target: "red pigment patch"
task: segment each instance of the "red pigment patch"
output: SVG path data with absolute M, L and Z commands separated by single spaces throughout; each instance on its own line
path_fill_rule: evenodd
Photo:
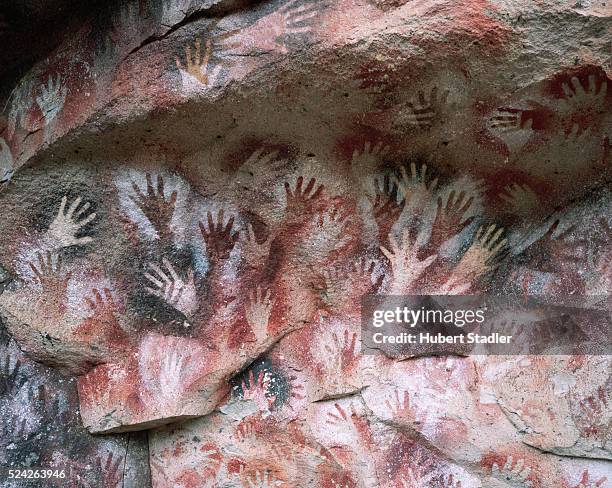
M 486 190 L 485 197 L 488 203 L 498 204 L 500 202 L 499 195 L 504 192 L 505 188 L 512 184 L 527 185 L 538 195 L 542 196 L 546 196 L 552 189 L 548 183 L 542 180 L 533 177 L 521 171 L 510 169 L 504 169 L 492 174 L 482 176 L 486 182 Z
M 181 488 L 199 488 L 205 485 L 205 479 L 198 474 L 192 469 L 186 469 L 181 475 L 176 478 L 176 480 Z
M 604 70 L 600 66 L 588 65 L 571 67 L 554 75 L 544 83 L 542 91 L 543 95 L 559 99 L 567 98 L 563 88 L 564 83 L 572 87 L 570 78 L 577 77 L 583 87 L 589 87 L 589 76 L 594 76 L 597 90 L 599 90 L 603 82 L 608 82 L 608 90 L 605 97 L 609 100 L 612 99 L 611 86 L 612 79 L 609 78 Z
M 537 477 L 536 471 L 539 465 L 537 461 L 532 461 L 529 456 L 524 453 L 517 450 L 513 451 L 509 450 L 505 452 L 489 452 L 482 457 L 480 464 L 490 472 L 493 470 L 493 465 L 497 465 L 498 469 L 502 470 L 511 456 L 512 458 L 512 465 L 510 469 L 514 468 L 516 464 L 520 459 L 524 459 L 524 468 L 530 468 L 530 473 L 526 480 L 531 482 L 532 488 L 541 488 L 542 486 L 540 481 Z
M 336 140 L 334 146 L 334 153 L 338 159 L 350 162 L 355 150 L 362 154 L 366 142 L 370 142 L 372 148 L 381 142 L 383 146 L 388 146 L 392 147 L 396 146 L 397 142 L 395 138 L 373 127 L 365 126 L 354 127 L 352 132 Z M 394 158 L 389 155 L 384 158 L 390 160 Z
M 226 155 L 225 160 L 230 171 L 236 171 L 257 151 L 262 150 L 261 155 L 262 157 L 274 152 L 279 153 L 272 162 L 284 159 L 291 159 L 297 155 L 297 151 L 287 144 L 272 143 L 268 140 L 272 137 L 268 138 L 262 138 L 248 137 L 241 141 L 240 147 L 234 151 Z
M 444 50 L 437 51 L 448 56 L 448 47 L 455 45 L 457 50 L 469 42 L 483 46 L 485 51 L 491 54 L 499 55 L 506 50 L 511 37 L 512 31 L 510 27 L 494 19 L 490 14 L 498 9 L 488 0 L 464 0 L 460 1 L 450 1 L 443 3 L 437 3 L 425 12 L 424 17 L 448 19 L 436 22 L 427 29 L 442 34 Z M 417 38 L 413 41 L 422 47 L 432 51 L 440 45 L 439 36 L 431 37 L 421 40 Z

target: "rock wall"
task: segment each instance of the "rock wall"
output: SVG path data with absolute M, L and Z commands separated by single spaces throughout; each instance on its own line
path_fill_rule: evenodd
M 49 55 L 6 81 L 0 130 L 1 230 L 0 237 L 2 346 L 0 359 L 2 420 L 0 460 L 4 468 L 64 469 L 66 477 L 46 480 L 39 486 L 182 487 L 598 488 L 612 486 L 612 384 L 610 356 L 551 349 L 542 354 L 399 357 L 363 354 L 360 303 L 364 294 L 427 295 L 535 295 L 551 300 L 568 295 L 592 302 L 609 295 L 612 284 L 610 154 L 612 123 L 612 6 L 604 0 L 325 0 L 257 2 L 222 0 L 138 0 L 96 5 L 73 20 Z M 578 326 L 593 342 L 610 345 L 610 328 L 585 321 Z M 4 477 L 1 486 L 33 486 Z

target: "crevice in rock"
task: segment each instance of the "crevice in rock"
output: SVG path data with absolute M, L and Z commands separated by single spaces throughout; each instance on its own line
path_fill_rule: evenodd
M 186 26 L 205 19 L 213 19 L 222 17 L 239 12 L 256 4 L 266 2 L 264 0 L 253 2 L 249 0 L 221 0 L 220 2 L 209 7 L 195 11 L 176 24 L 170 26 L 168 30 L 162 34 L 158 34 L 152 35 L 143 40 L 139 45 L 131 50 L 124 58 L 125 59 L 148 45 L 162 40 L 167 38 L 180 29 Z
M 609 457 L 599 456 L 579 455 L 575 455 L 564 453 L 561 449 L 555 451 L 538 446 L 521 439 L 521 442 L 525 445 L 538 451 L 544 454 L 554 456 L 558 456 L 564 458 L 584 460 L 601 461 L 606 461 L 608 462 L 612 461 L 612 453 Z
M 128 440 L 123 476 L 123 484 L 122 488 L 146 488 L 152 485 L 151 479 L 149 455 L 149 435 L 148 431 L 142 431 L 140 432 L 131 432 L 127 434 Z
M 362 399 L 361 395 L 370 385 L 366 385 L 354 391 L 327 395 L 322 398 L 310 401 L 313 403 L 320 403 L 339 400 L 343 399 L 359 397 Z

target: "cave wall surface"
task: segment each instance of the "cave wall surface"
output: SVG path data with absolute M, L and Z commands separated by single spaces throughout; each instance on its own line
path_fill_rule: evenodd
M 37 482 L 0 479 L 0 486 L 168 487 L 602 488 L 612 486 L 612 358 L 573 350 L 558 352 L 552 337 L 548 354 L 405 356 L 363 354 L 360 303 L 362 295 L 535 295 L 551 301 L 568 295 L 598 305 L 612 287 L 612 204 L 610 158 L 612 127 L 612 4 L 607 0 L 303 0 L 253 2 L 234 0 L 140 0 L 93 4 L 53 30 L 56 47 L 41 60 L 2 73 L 0 131 L 0 308 L 1 468 L 64 468 L 68 477 Z M 585 320 L 578 326 L 594 343 L 610 344 L 610 330 Z

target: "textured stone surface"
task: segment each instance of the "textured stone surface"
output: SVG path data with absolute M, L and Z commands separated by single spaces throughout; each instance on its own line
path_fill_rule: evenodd
M 116 436 L 92 437 L 83 427 L 79 417 L 78 401 L 75 381 L 63 378 L 54 371 L 36 364 L 24 357 L 15 344 L 6 337 L 6 331 L 2 329 L 0 349 L 0 409 L 2 413 L 0 446 L 0 459 L 3 469 L 17 469 L 22 470 L 36 468 L 64 471 L 65 477 L 50 478 L 38 486 L 121 487 L 124 471 L 132 461 L 125 462 L 128 452 L 128 438 Z M 3 486 L 31 486 L 42 481 L 26 480 L 9 482 L 3 471 Z M 137 450 L 139 445 L 147 446 L 146 439 L 129 439 L 130 452 Z M 147 471 L 140 468 L 142 472 L 147 476 Z
M 51 54 L 2 86 L 6 107 L 0 121 L 1 282 L 0 317 L 12 339 L 3 345 L 3 464 L 74 467 L 73 486 L 238 487 L 484 487 L 601 488 L 612 483 L 610 356 L 548 355 L 394 358 L 361 354 L 359 301 L 362 294 L 539 294 L 552 301 L 564 295 L 609 296 L 611 281 L 610 139 L 612 123 L 612 7 L 607 1 L 363 0 L 257 2 L 237 1 L 143 0 L 96 6 L 71 18 Z M 48 411 L 48 396 L 30 393 L 40 384 L 56 393 L 68 417 Z M 609 342 L 609 331 L 589 322 L 579 326 L 592 341 Z M 23 381 L 14 372 L 17 358 L 28 372 Z

